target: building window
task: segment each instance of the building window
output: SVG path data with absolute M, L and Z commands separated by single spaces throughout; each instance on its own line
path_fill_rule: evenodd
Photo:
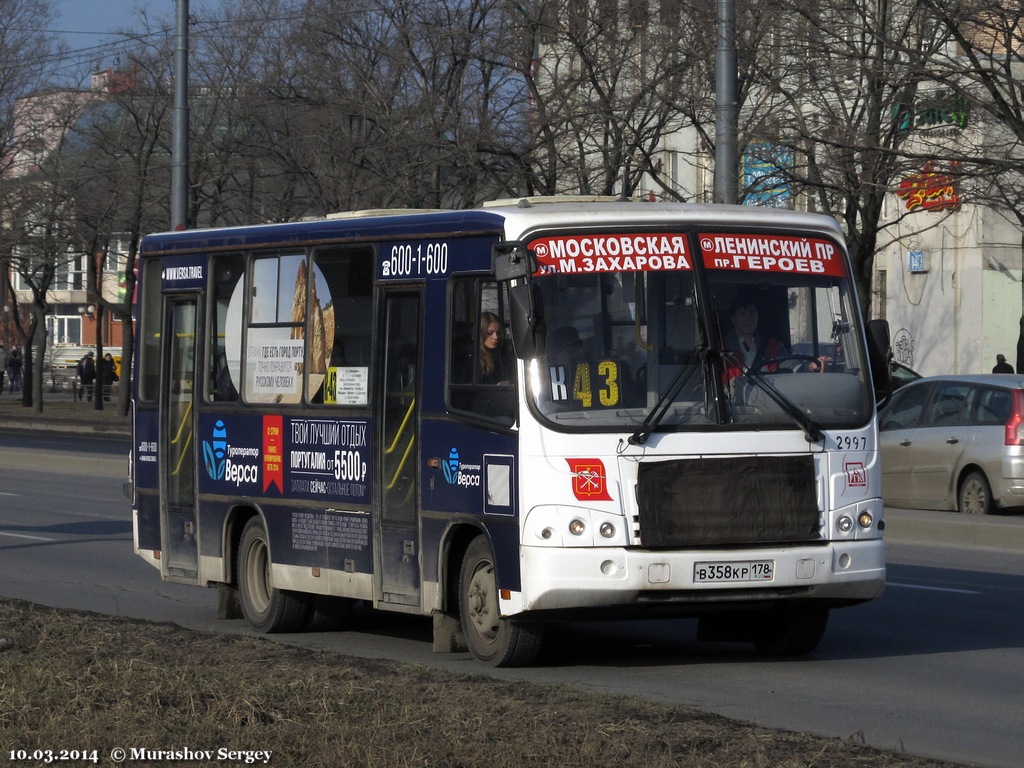
M 82 317 L 77 315 L 73 316 L 54 315 L 46 318 L 48 338 L 51 344 L 63 344 L 82 345 Z
M 52 285 L 52 290 L 84 290 L 86 278 L 86 269 L 85 258 L 79 255 L 61 261 L 56 264 L 54 277 Z

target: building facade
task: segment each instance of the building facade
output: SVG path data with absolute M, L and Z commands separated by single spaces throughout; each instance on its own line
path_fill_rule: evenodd
M 56 367 L 73 358 L 84 348 L 94 348 L 102 334 L 104 348 L 118 354 L 125 338 L 122 323 L 108 312 L 98 311 L 95 295 L 100 295 L 104 301 L 115 302 L 123 301 L 124 289 L 125 248 L 119 240 L 113 238 L 103 251 L 89 255 L 69 245 L 45 257 L 52 259 L 53 275 L 46 297 L 48 309 L 45 321 L 47 355 Z M 91 106 L 101 102 L 113 89 L 126 86 L 124 80 L 111 71 L 93 75 L 90 90 L 52 89 L 20 99 L 15 103 L 11 147 L 3 165 L 3 179 L 13 184 L 32 185 L 36 178 L 43 178 L 40 184 L 48 184 L 41 172 L 76 122 Z M 24 268 L 42 256 L 22 254 L 22 246 L 9 237 L 11 251 L 0 265 L 7 272 L 4 284 L 4 299 L 0 308 L 0 339 L 7 349 L 28 344 L 24 334 L 29 327 L 33 292 Z M 89 292 L 90 258 L 97 286 L 94 292 Z M 6 225 L 11 223 L 11 213 L 5 210 L 2 214 Z

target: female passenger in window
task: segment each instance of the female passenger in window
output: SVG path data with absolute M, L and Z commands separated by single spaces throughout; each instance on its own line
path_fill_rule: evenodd
M 511 379 L 503 356 L 504 338 L 504 332 L 503 325 L 499 317 L 494 313 L 485 311 L 481 313 L 479 324 L 478 361 L 478 373 L 477 384 L 511 384 Z

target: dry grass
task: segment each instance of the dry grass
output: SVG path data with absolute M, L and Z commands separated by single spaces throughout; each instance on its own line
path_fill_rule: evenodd
M 853 743 L 765 729 L 674 706 L 659 705 L 636 699 L 584 694 L 572 689 L 448 674 L 402 664 L 356 659 L 332 653 L 295 648 L 260 639 L 203 634 L 172 626 L 47 608 L 14 600 L 0 600 L 0 743 L 8 760 L 10 749 L 98 749 L 101 765 L 111 765 L 109 754 L 113 748 L 161 750 L 272 750 L 271 766 L 500 768 L 505 766 L 691 768 L 939 768 L 950 764 L 872 750 Z

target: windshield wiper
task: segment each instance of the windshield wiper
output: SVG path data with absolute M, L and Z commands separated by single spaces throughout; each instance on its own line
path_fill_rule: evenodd
M 643 445 L 648 439 L 663 419 L 675 397 L 700 367 L 699 363 L 707 354 L 707 350 L 699 349 L 692 353 L 688 362 L 683 364 L 678 372 L 639 427 L 628 439 L 628 443 L 632 445 Z
M 822 441 L 824 437 L 820 427 L 809 415 L 805 413 L 761 374 L 751 368 L 747 367 L 739 357 L 731 351 L 725 350 L 722 357 L 740 369 L 743 374 L 752 381 L 774 401 L 779 407 L 799 425 L 804 432 L 808 442 L 813 443 Z

